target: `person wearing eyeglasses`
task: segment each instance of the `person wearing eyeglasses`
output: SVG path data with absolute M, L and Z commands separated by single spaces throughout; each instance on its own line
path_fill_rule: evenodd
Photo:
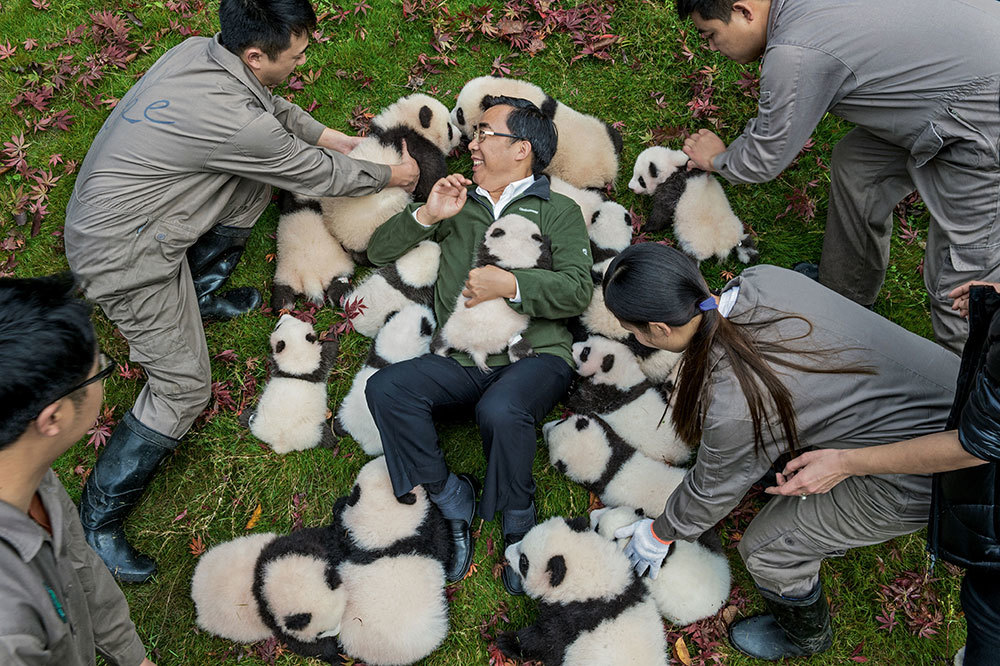
M 54 666 L 93 666 L 97 652 L 115 666 L 153 666 L 129 616 L 126 600 L 106 566 L 86 541 L 77 510 L 50 464 L 82 437 L 97 418 L 103 399 L 102 383 L 117 365 L 98 350 L 88 304 L 73 296 L 74 282 L 69 273 L 39 279 L 0 279 L 0 357 L 5 365 L 0 377 L 0 664 L 11 666 L 50 664 Z
M 557 138 L 554 124 L 530 101 L 506 97 L 490 97 L 469 146 L 472 160 L 472 181 L 460 174 L 450 174 L 434 185 L 426 203 L 414 204 L 378 228 L 368 246 L 368 257 L 376 266 L 392 262 L 424 239 L 439 242 L 442 254 L 433 300 L 438 327 L 444 326 L 460 293 L 468 297 L 467 306 L 502 297 L 512 309 L 532 318 L 523 335 L 538 355 L 511 363 L 505 353 L 488 357 L 489 373 L 478 370 L 465 352 L 443 357 L 430 354 L 381 369 L 367 382 L 366 396 L 381 437 L 395 494 L 400 497 L 421 483 L 449 522 L 455 553 L 446 573 L 450 582 L 464 578 L 474 558 L 471 524 L 476 511 L 476 479 L 448 471 L 431 416 L 436 407 L 474 405 L 487 466 L 478 513 L 486 521 L 500 511 L 505 544 L 515 543 L 535 524 L 533 464 L 537 441 L 536 426 L 565 394 L 573 374 L 572 339 L 564 321 L 583 312 L 592 296 L 590 242 L 581 211 L 572 200 L 550 190 L 548 178 L 541 173 L 555 152 Z M 474 257 L 488 226 L 505 214 L 518 214 L 534 222 L 551 239 L 553 270 L 531 269 L 507 271 L 493 265 L 472 269 Z M 502 580 L 510 594 L 523 594 L 518 574 L 508 565 L 503 570 Z M 464 464 L 468 464 L 467 451 L 460 452 Z

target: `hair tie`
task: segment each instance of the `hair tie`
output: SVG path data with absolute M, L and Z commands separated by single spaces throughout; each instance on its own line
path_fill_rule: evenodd
M 710 296 L 698 304 L 698 308 L 703 312 L 718 309 L 718 304 L 715 299 L 711 296 Z

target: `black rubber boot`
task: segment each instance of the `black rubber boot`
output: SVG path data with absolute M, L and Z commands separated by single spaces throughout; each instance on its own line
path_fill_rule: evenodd
M 804 657 L 825 651 L 832 646 L 833 636 L 828 604 L 820 583 L 813 591 L 804 599 L 787 599 L 766 590 L 759 590 L 771 614 L 756 616 L 733 623 L 729 629 L 729 639 L 732 646 L 744 654 L 761 660 L 776 661 L 791 657 Z
M 504 540 L 504 554 L 512 544 L 520 542 L 528 531 L 536 525 L 536 515 L 533 501 L 527 509 L 517 510 L 505 510 L 502 514 L 502 529 Z M 502 571 L 501 578 L 506 591 L 513 596 L 519 596 L 524 595 L 523 581 L 520 575 L 515 569 L 516 563 L 507 562 Z
M 259 292 L 251 287 L 240 287 L 221 294 L 217 292 L 233 272 L 242 254 L 252 229 L 217 225 L 198 239 L 196 243 L 188 249 L 187 256 L 202 319 L 227 320 L 258 308 L 262 300 Z
M 156 573 L 156 565 L 153 559 L 136 551 L 126 540 L 123 526 L 126 518 L 141 498 L 143 492 L 162 460 L 179 444 L 179 440 L 168 437 L 143 425 L 128 411 L 113 432 L 87 480 L 80 499 L 80 516 L 87 542 L 103 560 L 115 578 L 122 582 L 144 583 Z

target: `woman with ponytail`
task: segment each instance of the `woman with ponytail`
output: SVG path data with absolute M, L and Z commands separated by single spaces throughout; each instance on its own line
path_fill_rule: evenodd
M 682 353 L 672 412 L 673 424 L 681 438 L 698 449 L 697 460 L 656 519 L 641 519 L 615 536 L 632 536 L 627 552 L 639 573 L 658 570 L 674 539 L 694 540 L 726 516 L 781 457 L 793 456 L 805 448 L 859 448 L 911 438 L 943 429 L 953 398 L 959 357 L 792 271 L 764 265 L 748 268 L 714 297 L 692 259 L 672 248 L 647 242 L 627 248 L 609 265 L 603 284 L 606 306 L 643 345 Z M 732 624 L 730 642 L 743 653 L 761 659 L 774 660 L 822 652 L 833 644 L 829 610 L 818 575 L 822 559 L 843 555 L 849 548 L 879 543 L 925 526 L 931 497 L 929 475 L 894 474 L 851 477 L 825 494 L 772 498 L 746 530 L 737 547 L 771 613 Z

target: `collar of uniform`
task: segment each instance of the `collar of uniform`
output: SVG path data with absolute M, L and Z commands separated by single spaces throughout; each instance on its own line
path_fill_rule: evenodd
M 769 11 L 768 25 L 767 27 L 766 38 L 770 39 L 771 35 L 777 24 L 777 17 L 784 3 L 784 0 L 771 0 Z
M 0 539 L 10 544 L 24 562 L 29 562 L 37 555 L 43 543 L 49 536 L 44 529 L 21 510 L 0 500 Z M 62 537 L 63 508 L 56 495 L 57 488 L 54 484 L 61 483 L 50 468 L 39 485 L 38 494 L 47 513 L 53 530 L 53 547 L 58 551 Z
M 220 41 L 220 33 L 216 33 L 209 44 L 208 53 L 212 59 L 248 88 L 260 101 L 269 114 L 274 112 L 274 105 L 271 99 L 271 94 L 266 88 L 252 73 L 246 66 L 241 59 L 223 46 Z
M 511 200 L 508 205 L 519 199 L 529 196 L 535 196 L 544 200 L 549 201 L 551 195 L 549 179 L 544 175 L 536 175 L 533 182 L 522 192 Z M 476 186 L 474 190 L 470 187 L 468 194 L 490 210 L 493 210 L 493 203 L 488 194 L 480 194 L 481 187 Z M 508 187 L 520 181 L 516 181 L 506 186 Z

